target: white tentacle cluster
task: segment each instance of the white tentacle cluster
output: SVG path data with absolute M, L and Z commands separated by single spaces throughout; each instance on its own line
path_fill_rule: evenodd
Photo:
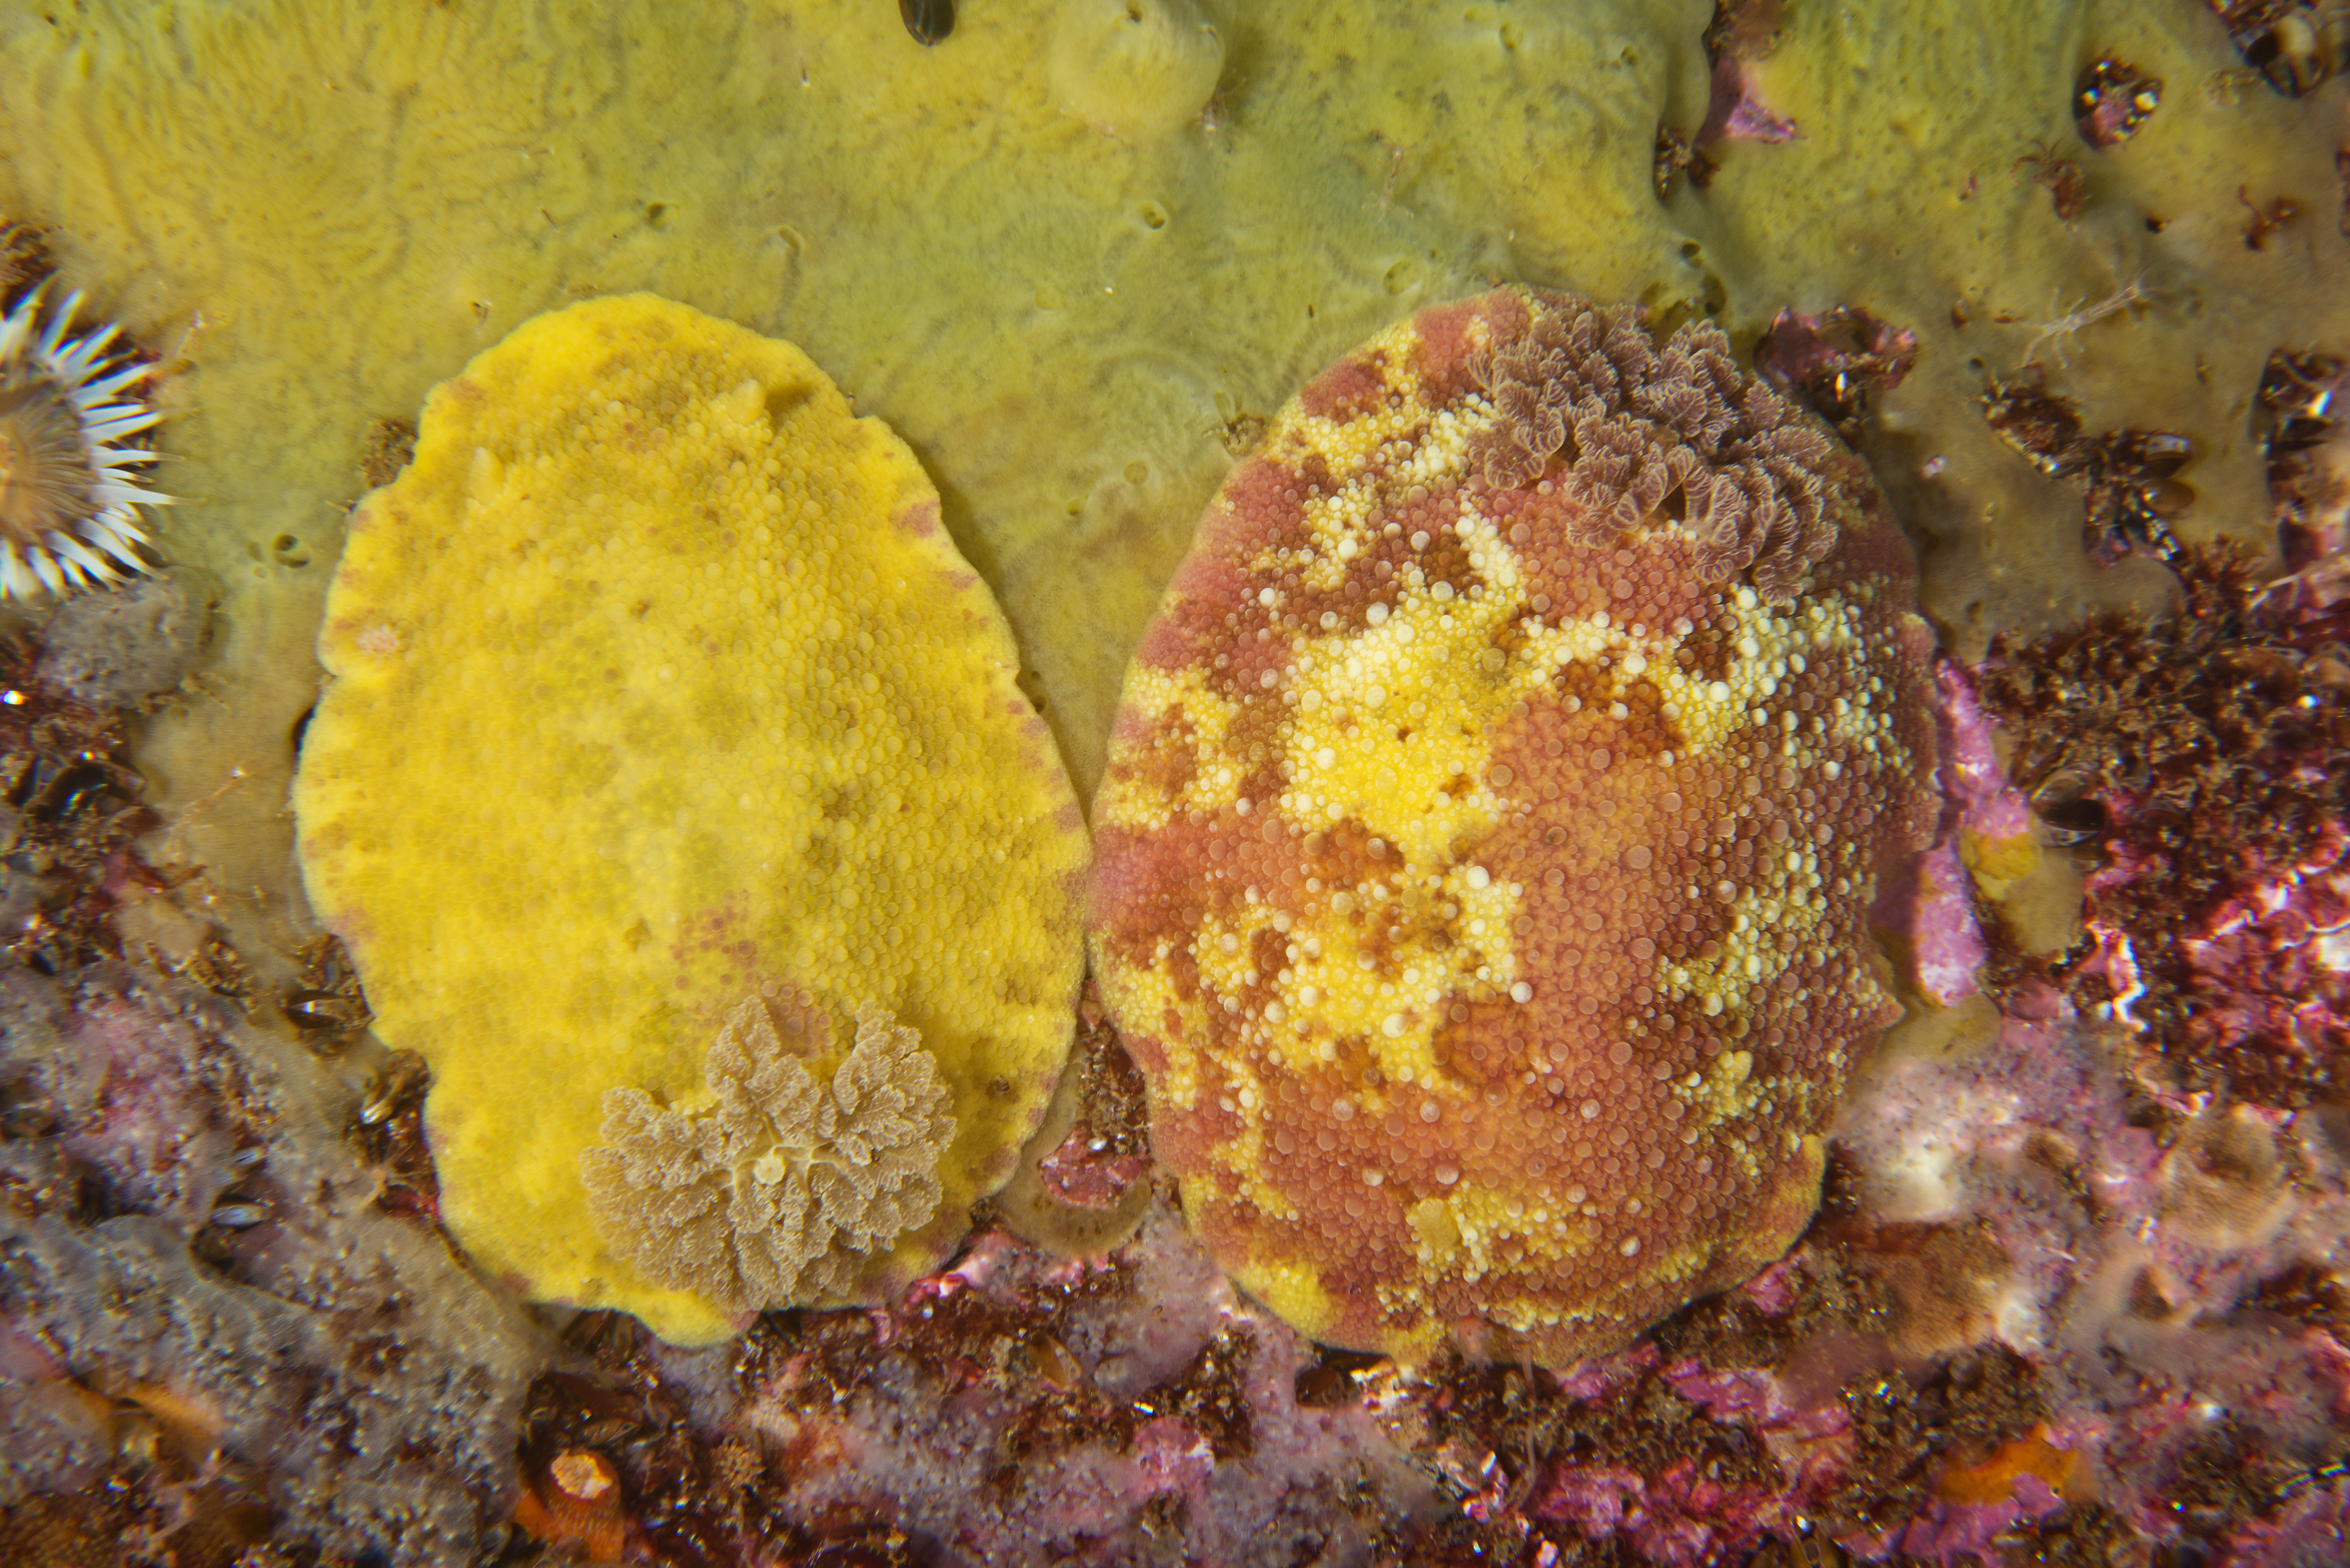
M 145 542 L 138 509 L 172 500 L 139 483 L 134 471 L 158 455 L 131 442 L 161 417 L 139 392 L 151 368 L 123 354 L 111 324 L 76 335 L 71 328 L 82 301 L 78 293 L 56 302 L 46 286 L 26 293 L 0 320 L 0 597 L 21 598 L 120 581 L 147 569 L 135 546 Z

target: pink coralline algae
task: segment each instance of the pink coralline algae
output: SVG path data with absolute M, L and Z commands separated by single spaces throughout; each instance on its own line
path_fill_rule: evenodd
M 1778 1463 L 1770 1477 L 1723 1477 L 1721 1467 L 1681 1456 L 1648 1475 L 1608 1454 L 1558 1464 L 1545 1474 L 1524 1511 L 1536 1518 L 1568 1524 L 1587 1539 L 1622 1539 L 1647 1563 L 1682 1568 L 1741 1561 L 1769 1539 L 1795 1539 L 1802 1534 L 1804 1500 L 1825 1494 L 1849 1450 L 1849 1418 L 1839 1405 L 1792 1403 L 1776 1376 L 1759 1367 L 1707 1368 L 1697 1357 L 1683 1357 L 1664 1366 L 1653 1346 L 1643 1345 L 1603 1366 L 1586 1368 L 1577 1381 L 1586 1397 L 1598 1391 L 1617 1392 L 1626 1381 L 1651 1371 L 1711 1425 L 1752 1434 Z
M 1935 842 L 1918 858 L 1911 877 L 1889 889 L 1875 913 L 1882 925 L 1904 938 L 1909 949 L 1908 977 L 1923 996 L 1939 1006 L 1951 1006 L 1978 993 L 1978 976 L 1988 957 L 1987 942 L 1974 909 L 1975 884 L 1966 860 L 1969 849 L 2034 843 L 2037 830 L 2027 801 L 2008 781 L 1996 758 L 1991 724 L 1982 711 L 1970 678 L 1960 665 L 1946 659 L 1938 663 L 1938 754 L 1945 809 Z
M 2175 559 L 2184 594 L 2175 612 L 2151 624 L 2103 616 L 2083 628 L 1996 649 L 1981 680 L 1984 701 L 2011 734 L 2017 781 L 2095 857 L 2085 915 L 2095 951 L 2063 975 L 2075 1005 L 2140 1029 L 2167 1081 L 2188 1093 L 2219 1088 L 2268 1106 L 2300 1107 L 2350 1093 L 2350 611 L 2335 557 L 2314 560 L 2290 580 L 2262 586 L 2235 556 L 2187 549 Z
M 1715 67 L 1710 109 L 1696 143 L 1700 149 L 1721 141 L 1748 140 L 1770 143 L 1794 140 L 1799 133 L 1794 122 L 1770 110 L 1757 99 L 1742 68 L 1735 60 L 1724 59 Z
M 1984 713 L 1971 677 L 1956 662 L 1944 659 L 1938 668 L 1935 679 L 1941 700 L 1937 722 L 1940 742 L 1941 782 L 1952 826 L 1991 840 L 2012 839 L 2035 831 L 2035 821 L 2027 800 L 2010 780 L 1998 760 L 1993 726 Z
M 2129 1045 L 2062 1016 L 2043 1023 L 2011 1019 L 1998 1040 L 1966 1059 L 1900 1062 L 1856 1092 L 1837 1136 L 1853 1156 L 1868 1210 L 1886 1219 L 1943 1228 L 1981 1226 L 2005 1261 L 1981 1296 L 1990 1308 L 1981 1327 L 2038 1362 L 2052 1428 L 2078 1456 L 2088 1491 L 2152 1540 L 2178 1539 L 2183 1528 L 2173 1502 L 2224 1455 L 2251 1451 L 2306 1470 L 2341 1459 L 2350 1411 L 2350 1355 L 2329 1330 L 2280 1324 L 2257 1304 L 2272 1283 L 2339 1255 L 2350 1242 L 2350 1153 L 2326 1117 L 2198 1102 L 2173 1106 L 2167 1140 L 2135 1123 L 2146 1119 L 2122 1071 Z M 2013 1498 L 2028 1508 L 2034 1495 L 2020 1481 Z M 1905 1533 L 1899 1550 L 1927 1556 Z
M 195 988 L 109 961 L 78 970 L 70 987 L 51 988 L 26 969 L 0 968 L 0 1560 L 11 1563 L 234 1563 L 261 1520 L 291 1561 L 375 1561 L 400 1568 L 459 1568 L 494 1550 L 511 1483 L 515 1406 L 545 1350 L 536 1327 L 458 1262 L 431 1227 L 384 1211 L 381 1182 L 343 1136 L 359 1107 L 349 1088 L 282 1035 L 249 1025 Z M 114 1555 L 52 1555 L 48 1546 L 69 1527 L 123 1542 Z
M 2224 1554 L 2218 1559 L 2217 1568 L 2333 1568 L 2350 1558 L 2350 1482 L 2337 1480 L 2311 1489 L 2282 1510 L 2274 1519 L 2251 1521 L 2230 1533 Z
M 1235 1298 L 1163 1200 L 1133 1241 L 1099 1263 L 1060 1262 L 1001 1233 L 983 1234 L 953 1270 L 923 1282 L 886 1314 L 816 1315 L 764 1327 L 752 1340 L 741 1418 L 763 1434 L 783 1482 L 770 1494 L 783 1514 L 820 1539 L 854 1519 L 928 1544 L 917 1562 L 1005 1567 L 1147 1561 L 1154 1541 L 1176 1561 L 1236 1563 L 1312 1560 L 1335 1564 L 1439 1559 L 1412 1546 L 1449 1511 L 1359 1401 L 1306 1408 L 1295 1393 L 1311 1348 L 1275 1320 Z
M 2322 1063 L 2350 1064 L 2350 825 L 2336 821 L 2325 824 L 2302 861 L 2279 867 L 2210 911 L 2197 934 L 2182 937 L 2178 946 L 2189 975 L 2186 990 L 2198 1002 L 2200 1026 L 2221 1037 L 2288 1043 L 2295 1053 Z M 2117 878 L 2147 869 L 2118 860 L 2106 876 Z
M 1872 394 L 1898 386 L 1914 365 L 1917 353 L 1917 333 L 1879 319 L 1862 308 L 1840 306 L 1815 314 L 1783 309 L 1773 319 L 1754 351 L 1758 372 L 1844 430 L 1863 412 Z
M 1644 1342 L 1623 1353 L 1583 1361 L 1564 1374 L 1486 1367 L 1425 1389 L 1436 1466 L 1461 1495 L 1463 1511 L 1489 1532 L 1506 1562 L 1556 1563 L 1576 1543 L 1602 1543 L 1626 1559 L 1672 1568 L 1706 1568 L 1745 1561 L 1766 1542 L 1801 1537 L 1808 1511 L 1833 1490 L 1850 1449 L 1846 1412 L 1833 1397 L 1801 1405 L 1787 1400 L 1774 1374 L 1763 1368 L 1711 1366 L 1695 1356 L 1669 1357 L 1655 1344 Z M 1496 1448 L 1480 1457 L 1471 1436 Z
M 1138 1155 L 1112 1152 L 1090 1128 L 1076 1130 L 1037 1165 L 1046 1189 L 1063 1201 L 1082 1209 L 1107 1210 L 1115 1207 L 1147 1169 L 1147 1162 Z
M 1631 311 L 1514 288 L 1431 309 L 1375 338 L 1306 387 L 1225 483 L 1134 660 L 1097 810 L 1096 961 L 1104 1000 L 1151 1085 L 1152 1142 L 1215 1255 L 1244 1287 L 1317 1339 L 1419 1359 L 1458 1333 L 1554 1363 L 1615 1347 L 1677 1304 L 1746 1278 L 1785 1251 L 1817 1202 L 1826 1123 L 1857 1060 L 1895 1012 L 1867 921 L 1871 901 L 1933 830 L 1933 700 L 1910 557 L 1865 468 L 1784 396 L 1741 372 L 1709 324 L 1655 337 Z
M 2015 1538 L 2018 1525 L 2045 1521 L 2064 1510 L 2064 1499 L 2041 1478 L 2028 1473 L 2015 1477 L 2006 1496 L 1991 1502 L 1950 1503 L 1939 1499 L 1928 1499 L 1921 1515 L 1880 1542 L 1853 1542 L 1856 1554 L 1873 1560 L 1898 1552 L 1904 1558 L 1945 1568 L 1964 1568 L 1970 1564 L 1996 1564 L 2004 1561 L 2003 1543 Z
M 1988 954 L 1985 941 L 1970 903 L 1970 880 L 1955 844 L 1940 840 L 1920 856 L 1912 884 L 1911 901 L 1906 914 L 1906 931 L 1913 945 L 1915 978 L 1921 993 L 1938 1005 L 1950 1006 L 1977 993 L 1979 972 Z

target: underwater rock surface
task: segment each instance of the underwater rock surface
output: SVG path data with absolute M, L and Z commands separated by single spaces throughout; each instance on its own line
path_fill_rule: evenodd
M 2350 30 L 2334 0 L 1900 0 L 1871 8 L 1746 0 L 1003 3 L 287 0 L 0 0 L 0 310 L 45 280 L 144 360 L 160 405 L 156 546 L 180 608 L 141 588 L 0 613 L 0 1417 L 7 1429 L 0 1559 L 115 1568 L 637 1561 L 673 1568 L 1295 1561 L 1561 1568 L 1843 1563 L 2334 1568 L 2350 1522 L 2345 1198 L 2350 473 L 2342 150 Z M 1124 667 L 1211 495 L 1309 376 L 1429 304 L 1508 284 L 1638 303 L 1660 336 L 1702 318 L 1865 458 L 1920 558 L 1919 603 L 1939 631 L 1948 798 L 1928 873 L 1879 902 L 1907 1015 L 1828 1134 L 1818 1216 L 1780 1264 L 1556 1370 L 1438 1354 L 1419 1368 L 1310 1342 L 1216 1274 L 1154 1160 L 1139 1073 L 1099 1013 L 1012 1188 L 965 1213 L 967 1250 L 870 1308 L 764 1313 L 734 1344 L 680 1351 L 619 1314 L 529 1307 L 452 1259 L 421 1119 L 424 1064 L 371 1040 L 366 995 L 301 892 L 286 802 L 348 503 L 407 462 L 425 393 L 535 314 L 640 288 L 794 343 L 904 437 L 939 490 L 941 522 L 997 600 L 1083 798 L 1101 774 Z M 681 1079 L 713 1041 L 681 1036 Z
M 288 1037 L 251 1028 L 200 989 L 119 965 L 99 965 L 62 988 L 17 970 L 0 975 L 0 1087 L 8 1106 L 0 1153 L 0 1506 L 114 1482 L 115 1525 L 151 1561 L 175 1549 L 192 1556 L 243 1512 L 329 1552 L 436 1568 L 475 1563 L 515 1497 L 512 1447 L 525 1386 L 555 1348 L 506 1293 L 462 1265 L 429 1221 L 389 1210 L 386 1177 L 344 1140 L 361 1102 Z M 0 1532 L 10 1563 L 53 1562 L 31 1517 L 15 1509 Z

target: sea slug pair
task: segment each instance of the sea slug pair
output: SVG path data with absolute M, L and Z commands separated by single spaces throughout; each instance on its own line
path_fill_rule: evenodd
M 1871 902 L 1934 824 L 1928 629 L 1913 609 L 1913 565 L 1862 464 L 1697 323 L 1658 339 L 1633 311 L 1505 289 L 1394 327 L 1307 386 L 1223 486 L 1134 662 L 1097 809 L 1092 939 L 1105 997 L 1150 1082 L 1154 1143 L 1208 1243 L 1239 1281 L 1316 1338 L 1414 1356 L 1454 1335 L 1556 1362 L 1615 1345 L 1679 1303 L 1746 1276 L 1784 1251 L 1816 1205 L 1828 1117 L 1892 1004 L 1867 921 Z M 410 470 L 359 510 L 321 642 L 334 680 L 309 732 L 297 801 L 312 896 L 367 971 L 380 1033 L 434 1060 L 430 1123 L 452 1223 L 471 1248 L 541 1294 L 629 1306 L 671 1337 L 709 1338 L 761 1306 L 870 1298 L 938 1260 L 1033 1126 L 1068 1044 L 1085 835 L 992 604 L 936 528 L 936 499 L 910 454 L 792 349 L 644 296 L 586 304 L 528 325 L 435 394 Z

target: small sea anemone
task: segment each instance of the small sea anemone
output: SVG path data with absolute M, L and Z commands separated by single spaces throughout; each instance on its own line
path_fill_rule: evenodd
M 160 415 L 134 392 L 150 369 L 115 348 L 118 328 L 110 325 L 76 336 L 68 335 L 81 301 L 78 293 L 50 309 L 47 290 L 36 286 L 0 318 L 0 597 L 26 598 L 39 589 L 60 595 L 77 587 L 115 582 L 146 569 L 135 547 L 146 540 L 137 525 L 138 508 L 171 499 L 133 483 L 130 470 L 156 459 L 154 452 L 120 444 L 153 426 Z

